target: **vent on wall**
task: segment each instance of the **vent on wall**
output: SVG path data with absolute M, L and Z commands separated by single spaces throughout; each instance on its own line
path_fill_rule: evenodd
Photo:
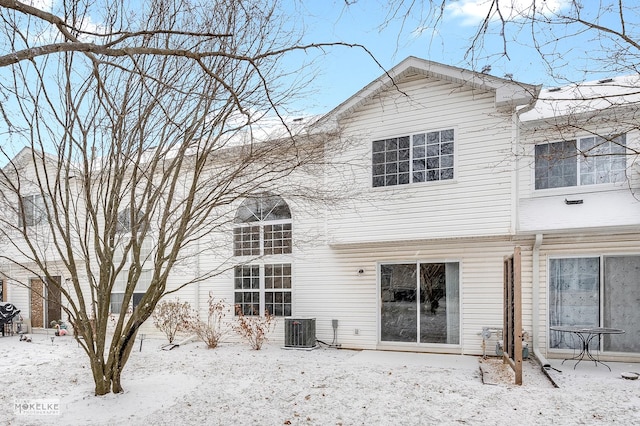
M 316 346 L 316 329 L 315 318 L 296 319 L 292 318 L 285 318 L 285 347 L 292 348 L 312 348 Z

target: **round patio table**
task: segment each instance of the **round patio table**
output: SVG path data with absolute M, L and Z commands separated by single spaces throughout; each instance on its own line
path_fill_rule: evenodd
M 570 326 L 551 326 L 549 330 L 567 333 L 571 333 L 577 336 L 581 344 L 580 352 L 572 358 L 563 359 L 562 364 L 568 360 L 578 360 L 574 365 L 574 369 L 585 357 L 594 362 L 596 366 L 600 363 L 605 366 L 611 371 L 611 368 L 606 364 L 602 362 L 592 354 L 589 347 L 592 340 L 597 336 L 599 341 L 602 335 L 621 334 L 625 333 L 623 329 L 600 327 Z

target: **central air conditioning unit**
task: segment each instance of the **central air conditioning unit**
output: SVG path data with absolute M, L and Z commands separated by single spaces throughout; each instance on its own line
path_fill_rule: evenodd
M 290 348 L 312 348 L 316 346 L 316 322 L 315 318 L 296 319 L 292 318 L 285 318 L 285 347 Z

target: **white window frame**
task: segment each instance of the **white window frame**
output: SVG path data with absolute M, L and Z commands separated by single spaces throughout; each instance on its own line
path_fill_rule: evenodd
M 279 312 L 275 309 L 269 311 L 270 314 L 278 317 L 291 316 L 293 308 L 293 267 L 291 263 L 287 262 L 283 262 L 273 261 L 274 262 L 253 263 L 240 265 L 236 265 L 234 269 L 234 306 L 240 305 L 242 311 L 245 316 L 259 315 L 264 316 L 267 310 L 267 305 L 274 305 L 276 302 L 267 303 L 266 298 L 267 293 L 277 294 L 278 293 L 288 294 L 288 302 L 280 302 L 284 308 L 283 312 Z M 250 275 L 248 279 L 255 277 L 258 279 L 258 288 L 236 288 L 237 279 L 245 278 L 236 274 L 243 268 L 257 268 L 259 274 L 255 275 Z M 266 287 L 267 277 L 266 271 L 267 267 L 275 267 L 288 268 L 289 274 L 274 275 L 274 277 L 283 277 L 283 287 Z M 258 293 L 258 312 L 251 312 L 244 309 L 245 304 L 244 301 L 238 301 L 236 296 L 245 293 Z M 288 287 L 284 287 L 286 278 L 288 278 Z M 288 304 L 288 310 L 285 308 Z
M 379 261 L 376 266 L 377 274 L 377 322 L 378 328 L 377 337 L 379 345 L 386 346 L 413 346 L 443 348 L 457 348 L 462 347 L 463 341 L 463 309 L 464 303 L 463 270 L 464 264 L 461 258 L 445 258 L 444 259 L 400 260 Z M 415 265 L 418 272 L 421 264 L 446 264 L 454 263 L 458 265 L 458 274 L 457 278 L 458 282 L 457 294 L 458 300 L 458 315 L 450 317 L 457 322 L 458 331 L 457 335 L 458 343 L 436 343 L 412 341 L 408 342 L 392 341 L 382 340 L 382 317 L 381 313 L 382 305 L 382 298 L 380 297 L 382 289 L 382 266 L 389 265 Z M 421 334 L 419 312 L 416 310 L 417 320 L 416 327 L 417 339 Z M 416 304 L 419 305 L 419 290 L 416 294 Z M 416 286 L 419 289 L 419 281 L 416 281 Z M 419 280 L 418 276 L 415 280 Z
M 234 305 L 241 304 L 243 315 L 264 315 L 266 311 L 266 295 L 270 293 L 280 293 L 287 294 L 288 301 L 283 303 L 283 312 L 269 312 L 276 316 L 291 316 L 293 307 L 293 267 L 290 256 L 293 251 L 293 232 L 291 212 L 289 207 L 285 200 L 278 196 L 265 194 L 261 197 L 249 198 L 244 201 L 236 214 L 236 222 L 233 229 L 232 249 L 234 257 L 239 258 L 240 262 L 234 267 L 233 276 Z M 265 271 L 267 267 L 278 265 L 288 268 L 288 288 L 267 288 Z M 249 276 L 258 278 L 258 288 L 237 288 L 238 272 L 244 268 L 257 268 L 258 274 Z M 259 312 L 252 311 L 245 309 L 245 305 L 255 305 L 256 301 L 237 300 L 238 295 L 246 293 L 258 293 Z M 286 208 L 286 214 L 281 214 L 271 215 L 277 208 Z M 263 199 L 278 200 L 272 205 L 263 203 Z M 267 231 L 272 226 L 285 229 Z M 269 219 L 279 215 L 279 219 Z M 270 305 L 274 305 L 275 299 Z M 266 206 L 271 208 L 262 209 Z
M 534 160 L 532 178 L 532 188 L 536 191 L 550 191 L 571 188 L 589 188 L 619 184 L 626 181 L 627 158 L 626 151 L 626 133 L 610 139 L 594 135 L 582 136 L 571 139 L 539 143 L 535 145 L 533 154 Z M 568 158 L 575 167 L 575 185 L 548 186 L 543 188 L 537 188 L 538 174 L 538 156 L 537 152 L 538 147 L 549 146 L 561 143 L 572 143 L 574 147 L 572 155 Z M 606 180 L 598 179 L 597 163 L 603 164 L 605 160 L 609 166 L 606 175 Z M 612 166 L 616 164 L 615 158 L 623 158 L 624 167 L 612 170 Z M 603 143 L 607 148 L 607 154 L 601 154 Z M 584 146 L 590 140 L 594 143 L 594 147 Z M 591 176 L 594 182 L 587 182 L 585 176 Z M 588 167 L 595 168 L 589 174 L 585 173 Z M 610 152 L 617 147 L 622 152 Z
M 399 136 L 376 139 L 372 142 L 371 161 L 371 184 L 373 188 L 379 188 L 418 184 L 433 184 L 437 182 L 448 182 L 455 181 L 457 170 L 456 154 L 457 146 L 457 129 L 451 127 L 420 132 Z M 395 159 L 380 161 L 377 157 L 390 155 L 391 151 L 385 149 L 381 151 L 376 149 L 376 145 L 384 144 L 395 139 L 397 144 L 404 138 L 409 138 L 408 159 L 398 159 L 399 151 Z M 437 134 L 439 138 L 438 146 L 451 143 L 451 151 L 444 154 L 439 150 L 438 154 L 429 156 L 428 134 Z M 428 161 L 436 157 L 439 163 L 437 168 L 428 169 Z M 429 179 L 429 171 L 438 171 L 438 179 Z M 424 159 L 424 169 L 415 169 L 416 162 Z M 416 152 L 424 143 L 424 154 L 416 158 Z M 447 132 L 451 132 L 451 139 L 442 141 L 442 137 Z M 443 178 L 442 171 L 451 170 L 451 176 Z M 386 170 L 389 166 L 397 165 L 395 172 Z M 407 163 L 407 170 L 399 170 L 402 163 Z M 395 183 L 389 183 L 389 178 L 395 176 Z M 417 179 L 419 173 L 424 173 L 423 179 Z M 407 181 L 401 180 L 401 175 L 407 175 Z M 443 166 L 443 159 L 452 162 Z M 419 143 L 421 137 L 424 142 Z M 384 167 L 384 172 L 379 169 Z M 384 182 L 379 183 L 379 179 Z
M 21 201 L 24 207 L 24 218 L 20 212 L 18 212 L 19 220 L 19 226 L 23 226 L 23 224 L 27 227 L 35 226 L 41 224 L 47 216 L 47 211 L 45 202 L 46 198 L 41 195 L 43 194 L 34 194 L 32 195 L 22 196 Z
M 234 226 L 233 233 L 233 251 L 235 257 L 287 254 L 291 254 L 293 250 L 292 227 L 292 219 L 284 219 L 280 220 L 275 220 L 245 223 Z M 289 232 L 289 237 L 268 240 L 265 234 L 267 233 L 266 228 L 273 225 L 278 226 L 284 226 L 288 225 L 288 229 L 274 232 Z M 246 240 L 238 239 L 239 236 L 251 236 L 256 234 L 256 232 L 244 232 L 252 228 L 257 228 L 258 239 L 251 238 Z M 266 248 L 265 241 L 284 241 L 286 242 L 276 247 L 274 245 Z M 245 247 L 244 244 L 249 244 L 249 247 Z M 257 246 L 250 245 L 255 242 Z M 278 253 L 276 248 L 281 248 Z M 239 248 L 237 244 L 241 245 Z
M 640 252 L 625 252 L 621 253 L 603 252 L 599 252 L 593 253 L 587 252 L 580 254 L 560 254 L 547 257 L 547 274 L 546 278 L 547 304 L 545 319 L 547 323 L 547 333 L 546 345 L 548 350 L 553 353 L 568 353 L 580 349 L 581 342 L 576 339 L 574 341 L 575 348 L 560 348 L 551 346 L 551 333 L 555 332 L 548 327 L 552 326 L 550 317 L 551 313 L 550 287 L 551 283 L 551 260 L 557 260 L 584 259 L 598 259 L 598 311 L 597 326 L 602 327 L 610 327 L 606 322 L 605 295 L 608 290 L 607 286 L 614 285 L 607 281 L 605 274 L 605 266 L 606 258 L 611 257 L 617 258 L 622 257 L 633 257 L 640 258 Z M 590 347 L 600 352 L 611 353 L 619 353 L 606 350 L 602 340 L 594 339 Z M 620 352 L 620 354 L 629 354 L 635 352 Z M 583 324 L 559 324 L 562 325 L 585 325 Z

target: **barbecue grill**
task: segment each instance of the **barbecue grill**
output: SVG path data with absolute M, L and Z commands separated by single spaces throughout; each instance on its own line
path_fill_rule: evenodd
M 13 325 L 13 319 L 21 312 L 13 304 L 6 302 L 0 302 L 0 327 L 2 331 L 2 335 L 5 336 L 6 331 L 12 332 L 11 328 L 6 326 Z

